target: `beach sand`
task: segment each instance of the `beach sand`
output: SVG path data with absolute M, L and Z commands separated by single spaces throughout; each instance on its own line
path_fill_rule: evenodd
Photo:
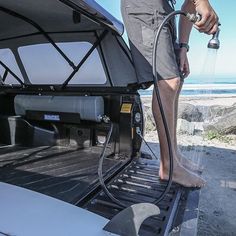
M 226 106 L 231 106 L 234 104 L 236 104 L 236 96 L 228 95 L 220 95 L 216 96 L 210 95 L 205 95 L 203 96 L 180 96 L 180 103 L 183 102 L 189 103 L 194 105 L 205 106 L 219 105 Z M 152 98 L 151 96 L 143 96 L 142 99 L 143 105 L 145 105 L 150 106 Z
M 236 235 L 236 184 L 236 136 L 231 134 L 230 139 L 219 140 L 215 139 L 211 140 L 206 139 L 203 135 L 199 134 L 194 135 L 178 134 L 179 146 L 185 156 L 190 158 L 204 168 L 202 176 L 207 181 L 207 185 L 201 191 L 199 207 L 198 236 L 231 236 Z M 211 105 L 230 106 L 236 103 L 236 96 L 234 97 L 181 97 L 179 101 L 190 103 L 196 105 L 213 106 Z M 159 157 L 159 146 L 156 131 L 151 131 L 146 133 L 145 138 L 158 155 Z M 142 100 L 145 106 L 150 106 L 151 98 L 145 96 Z M 146 152 L 151 153 L 144 144 L 141 148 Z

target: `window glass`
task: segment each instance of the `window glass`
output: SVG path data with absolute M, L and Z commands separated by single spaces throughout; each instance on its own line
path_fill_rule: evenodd
M 73 71 L 72 67 L 68 63 L 51 44 L 43 44 L 20 47 L 18 51 L 24 65 L 29 78 L 32 84 L 62 84 L 69 76 Z M 102 84 L 106 83 L 106 77 L 100 58 L 98 51 L 95 49 L 93 53 L 89 57 L 77 73 L 73 77 L 69 84 Z M 68 43 L 56 43 L 59 47 L 76 66 L 77 66 L 92 46 L 92 44 L 85 42 L 72 42 Z
M 0 61 L 3 63 L 13 72 L 23 81 L 23 78 L 17 63 L 15 57 L 13 53 L 10 49 L 0 49 Z M 8 72 L 6 79 L 4 83 L 7 84 L 21 84 Z M 5 69 L 1 64 L 0 66 L 0 79 L 2 79 L 6 70 Z

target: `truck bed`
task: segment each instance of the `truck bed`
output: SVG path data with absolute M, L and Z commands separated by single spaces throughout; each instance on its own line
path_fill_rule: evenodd
M 75 204 L 95 188 L 99 185 L 97 173 L 98 163 L 101 151 L 101 148 L 97 147 L 84 149 L 77 149 L 69 147 L 60 147 L 56 146 L 52 147 L 40 147 L 30 148 L 18 146 L 7 146 L 0 148 L 0 181 L 29 189 L 38 192 L 57 198 L 70 203 Z M 122 165 L 122 161 L 113 159 L 106 158 L 104 164 L 104 176 L 110 176 Z
M 98 163 L 101 151 L 101 147 L 95 147 L 83 149 L 78 149 L 70 147 L 61 147 L 57 146 L 51 147 L 46 146 L 33 148 L 18 146 L 0 146 L 0 181 L 22 187 L 51 196 L 86 209 L 104 217 L 110 219 L 123 209 L 111 201 L 100 188 L 97 173 Z M 131 161 L 127 162 L 122 157 L 110 158 L 106 157 L 104 163 L 104 174 L 105 180 L 109 189 L 114 196 L 128 206 L 129 205 L 141 202 L 149 202 L 153 203 L 164 190 L 166 183 L 160 180 L 158 176 L 159 166 L 159 160 L 150 160 L 143 158 L 135 158 Z M 196 228 L 198 213 L 198 202 L 199 192 L 194 192 L 195 198 L 189 201 L 186 200 L 191 198 L 192 193 L 176 184 L 172 184 L 170 191 L 161 202 L 157 204 L 161 211 L 160 215 L 147 219 L 142 226 L 140 230 L 140 235 L 145 236 L 168 235 L 176 226 L 179 232 L 170 235 L 180 235 L 180 228 L 188 232 L 182 235 L 196 235 Z M 194 225 L 193 229 L 182 226 L 183 221 L 187 221 L 191 220 Z
M 155 201 L 165 189 L 167 183 L 160 180 L 158 176 L 159 166 L 159 162 L 155 160 L 138 159 L 135 160 L 114 179 L 107 185 L 112 194 L 120 201 L 128 206 L 136 203 L 145 202 L 155 203 Z M 169 192 L 161 202 L 157 204 L 161 211 L 159 216 L 149 218 L 145 221 L 140 230 L 140 235 L 148 236 L 165 235 L 167 236 L 174 222 L 175 216 L 183 191 L 177 184 L 173 184 Z M 103 192 L 99 192 L 91 201 L 84 205 L 85 208 L 95 213 L 110 219 L 119 212 L 123 208 L 112 202 Z

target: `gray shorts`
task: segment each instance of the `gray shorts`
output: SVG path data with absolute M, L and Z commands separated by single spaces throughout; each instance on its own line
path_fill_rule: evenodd
M 154 81 L 153 80 L 152 67 L 153 44 L 156 31 L 166 16 L 174 10 L 169 3 L 168 0 L 121 0 L 121 9 L 123 18 L 129 39 L 130 47 L 139 82 L 140 84 Z M 162 31 L 157 50 L 158 53 L 157 58 L 157 71 L 160 79 L 170 79 L 176 77 L 181 77 L 178 64 L 178 59 L 176 47 L 176 30 L 175 19 L 173 19 Z

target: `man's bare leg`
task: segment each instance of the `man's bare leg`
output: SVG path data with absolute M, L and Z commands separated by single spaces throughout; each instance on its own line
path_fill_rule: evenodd
M 178 147 L 177 136 L 177 125 L 178 115 L 179 99 L 180 93 L 182 89 L 183 83 L 183 81 L 180 82 L 180 87 L 179 87 L 175 101 L 175 107 L 174 105 L 175 111 L 175 125 L 174 132 L 175 130 L 174 139 L 175 137 L 174 143 L 174 147 L 176 151 L 177 155 L 177 157 L 180 163 L 186 168 L 191 170 L 195 172 L 200 172 L 203 170 L 197 164 L 192 161 L 187 157 L 182 154 Z
M 158 85 L 160 89 L 160 95 L 162 99 L 163 107 L 166 117 L 169 128 L 172 144 L 173 155 L 174 159 L 173 172 L 173 181 L 182 185 L 186 187 L 201 187 L 206 183 L 203 179 L 197 175 L 183 167 L 178 160 L 177 154 L 174 146 L 175 136 L 174 138 L 175 133 L 174 128 L 175 130 L 175 101 L 180 84 L 180 78 L 172 78 L 174 79 L 164 80 L 160 81 Z M 168 145 L 166 139 L 165 131 L 162 120 L 157 100 L 155 93 L 153 95 L 153 100 L 152 105 L 154 118 L 156 123 L 159 137 L 160 144 L 161 158 L 160 172 L 159 174 L 161 179 L 168 179 L 169 171 L 169 158 Z

